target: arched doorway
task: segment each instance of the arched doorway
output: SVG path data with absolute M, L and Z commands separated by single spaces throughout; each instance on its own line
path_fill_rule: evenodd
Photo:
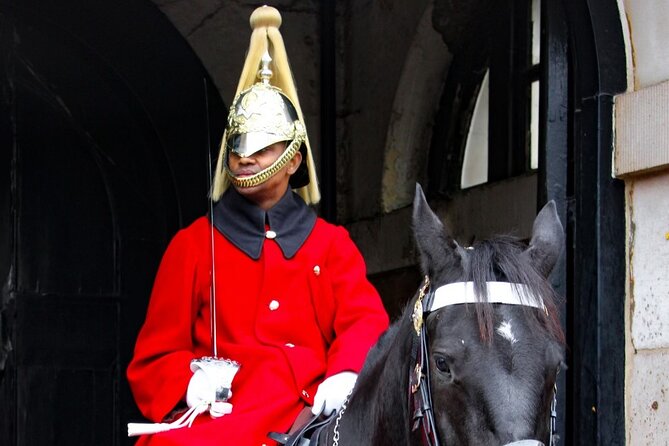
M 613 96 L 626 90 L 626 59 L 618 6 L 615 1 L 541 1 L 467 2 L 467 7 L 437 0 L 434 9 L 443 20 L 442 32 L 453 54 L 431 143 L 428 179 L 430 196 L 448 210 L 443 213 L 460 240 L 485 237 L 514 223 L 524 233 L 523 223 L 531 223 L 534 212 L 549 199 L 555 199 L 567 234 L 566 251 L 552 277 L 554 285 L 567 299 L 562 311 L 569 344 L 569 366 L 560 383 L 558 432 L 567 444 L 624 444 L 624 342 L 625 252 L 624 185 L 611 177 Z M 480 149 L 472 158 L 485 163 L 474 168 L 474 181 L 467 181 L 468 149 Z M 459 33 L 457 24 L 467 24 L 468 33 Z
M 4 444 L 99 445 L 131 444 L 124 434 L 126 421 L 139 418 L 125 381 L 125 370 L 144 314 L 156 266 L 166 244 L 175 231 L 207 211 L 207 150 L 215 151 L 226 111 L 213 86 L 205 99 L 205 71 L 185 41 L 152 3 L 70 0 L 56 3 L 42 1 L 0 2 L 1 63 L 0 152 L 2 179 L 0 190 L 0 272 L 3 281 L 0 332 L 0 435 Z

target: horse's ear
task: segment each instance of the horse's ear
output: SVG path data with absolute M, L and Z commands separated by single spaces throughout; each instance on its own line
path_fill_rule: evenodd
M 563 227 L 559 219 L 556 208 L 555 202 L 551 199 L 542 209 L 538 214 L 534 221 L 531 240 L 528 248 L 525 252 L 540 273 L 547 277 L 552 270 L 561 252 L 564 242 L 564 236 Z
M 413 206 L 413 212 L 412 219 L 416 243 L 420 256 L 422 272 L 434 278 L 435 274 L 447 268 L 451 268 L 461 265 L 456 243 L 435 213 L 429 207 L 421 186 L 417 182 Z

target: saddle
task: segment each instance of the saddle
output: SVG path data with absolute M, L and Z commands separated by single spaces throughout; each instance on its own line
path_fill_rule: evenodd
M 326 417 L 322 416 L 323 407 L 317 415 L 311 415 L 311 408 L 305 407 L 300 413 L 290 431 L 286 434 L 274 432 L 267 433 L 269 438 L 285 446 L 313 446 L 317 445 L 321 434 L 325 428 L 336 415 L 336 410 Z

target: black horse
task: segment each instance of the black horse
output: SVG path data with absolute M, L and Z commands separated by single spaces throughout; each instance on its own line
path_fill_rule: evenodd
M 389 329 L 370 352 L 352 394 L 339 412 L 309 444 L 349 446 L 372 445 L 538 445 L 551 443 L 551 411 L 557 372 L 563 364 L 564 337 L 559 324 L 554 293 L 547 279 L 559 255 L 563 242 L 563 230 L 552 202 L 546 205 L 536 217 L 529 246 L 512 237 L 499 237 L 464 248 L 458 245 L 428 206 L 421 188 L 417 185 L 413 215 L 414 232 L 426 281 L 401 316 Z

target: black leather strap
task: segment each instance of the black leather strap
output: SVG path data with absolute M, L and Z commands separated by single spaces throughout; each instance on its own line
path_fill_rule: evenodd
M 309 419 L 305 425 L 291 435 L 272 432 L 268 433 L 269 438 L 277 442 L 286 446 L 308 446 L 317 445 L 320 435 L 334 418 L 337 413 L 333 411 L 328 417 L 322 417 L 322 408 L 321 412 Z
M 412 430 L 415 431 L 420 428 L 422 444 L 428 446 L 440 446 L 433 413 L 430 382 L 428 340 L 427 336 L 426 321 L 434 296 L 434 292 L 431 288 L 422 301 L 423 319 L 420 332 L 414 339 L 412 343 L 412 357 L 409 384 L 409 410 L 412 417 Z

